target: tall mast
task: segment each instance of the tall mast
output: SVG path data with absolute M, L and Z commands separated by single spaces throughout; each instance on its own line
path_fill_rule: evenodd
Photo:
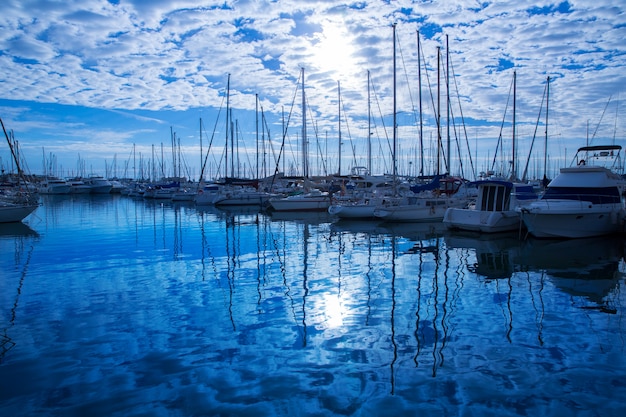
M 419 129 L 420 151 L 420 175 L 423 175 L 424 171 L 424 167 L 423 134 L 423 121 L 422 98 L 422 93 L 421 86 L 422 88 L 421 69 L 421 54 L 420 35 L 418 30 L 417 33 L 417 38 L 418 60 L 418 74 L 419 96 L 419 102 L 420 124 Z
M 260 178 L 259 177 L 259 125 L 258 104 L 258 94 L 255 94 L 255 104 L 256 126 L 256 179 Z
M 199 183 L 202 181 L 204 164 L 203 161 L 203 157 L 202 138 L 202 119 L 200 116 L 199 123 L 200 145 L 200 172 Z
M 372 173 L 372 168 L 371 163 L 372 165 L 371 142 L 371 134 L 372 136 L 371 127 L 371 109 L 370 86 L 370 72 L 368 69 L 367 73 L 368 91 L 368 128 L 367 151 L 367 167 L 370 174 Z
M 230 78 L 230 74 L 228 74 L 227 84 L 226 101 L 226 119 L 225 150 L 225 160 L 224 173 L 224 177 L 228 177 L 228 151 L 229 129 L 230 123 L 229 100 Z
M 397 164 L 396 160 L 397 144 L 397 138 L 396 101 L 396 22 L 393 25 L 393 151 L 392 160 L 393 166 L 394 188 L 395 186 L 395 181 L 397 174 Z
M 451 149 L 450 126 L 450 104 L 449 81 L 449 54 L 448 35 L 446 35 L 446 91 L 447 99 L 446 97 L 447 117 L 447 154 L 446 156 L 447 160 L 446 167 L 449 174 L 451 170 Z
M 548 75 L 548 84 L 546 87 L 546 138 L 545 143 L 543 149 L 543 176 L 544 180 L 548 178 L 547 174 L 548 170 L 547 166 L 548 164 L 548 108 L 550 104 L 550 78 Z
M 436 174 L 439 175 L 440 173 L 440 150 L 442 145 L 441 142 L 441 128 L 440 105 L 440 52 L 440 48 L 438 45 L 437 50 L 437 143 Z
M 304 71 L 304 67 L 301 70 L 301 74 L 302 82 L 301 80 L 302 90 L 302 147 L 303 169 L 303 175 L 305 178 L 309 176 L 308 167 L 308 158 L 307 156 L 308 152 L 306 130 L 306 99 L 305 94 Z
M 338 175 L 341 175 L 341 161 L 342 151 L 341 153 L 342 148 L 341 125 L 341 96 L 340 81 L 337 81 L 338 89 L 338 143 Z
M 514 70 L 513 91 L 513 125 L 512 134 L 513 132 L 512 139 L 512 159 L 511 179 L 515 180 L 517 177 L 515 159 L 516 161 L 516 73 Z

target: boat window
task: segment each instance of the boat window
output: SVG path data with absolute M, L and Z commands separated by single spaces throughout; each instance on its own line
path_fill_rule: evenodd
M 562 199 L 580 201 L 587 201 L 596 204 L 609 204 L 620 203 L 620 194 L 617 187 L 592 188 L 588 187 L 548 187 L 542 197 L 543 200 L 558 199 Z
M 505 191 L 504 187 L 497 187 L 497 199 L 495 211 L 501 211 L 505 209 Z

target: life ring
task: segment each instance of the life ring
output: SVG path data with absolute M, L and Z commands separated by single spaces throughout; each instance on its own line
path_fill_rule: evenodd
M 586 160 L 582 159 L 578 162 L 578 165 L 583 166 L 587 163 L 584 161 Z

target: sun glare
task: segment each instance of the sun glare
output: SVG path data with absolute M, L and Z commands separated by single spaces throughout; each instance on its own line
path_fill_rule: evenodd
M 315 47 L 314 56 L 314 65 L 318 67 L 322 72 L 334 72 L 340 75 L 348 75 L 354 73 L 356 65 L 354 59 L 354 54 L 355 50 L 351 38 L 344 28 L 330 24 L 324 26 L 320 41 Z
M 325 294 L 323 301 L 325 321 L 329 328 L 335 328 L 339 327 L 343 325 L 343 317 L 344 313 L 341 299 L 337 295 Z

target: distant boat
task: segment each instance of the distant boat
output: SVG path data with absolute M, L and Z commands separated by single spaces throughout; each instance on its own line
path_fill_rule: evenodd
M 614 167 L 621 167 L 620 156 L 621 146 L 617 145 L 591 146 L 579 148 L 575 158 L 578 165 L 561 169 L 559 175 L 552 180 L 539 200 L 517 209 L 530 235 L 541 238 L 578 238 L 600 236 L 624 231 L 626 211 L 622 198 L 626 189 L 626 180 L 606 166 L 602 166 L 602 161 L 609 162 Z
M 260 191 L 253 187 L 239 186 L 224 186 L 220 191 L 213 201 L 214 206 L 246 206 L 250 205 L 263 206 L 267 203 L 272 195 L 264 191 Z
M 70 194 L 87 194 L 91 193 L 91 186 L 86 184 L 85 183 L 82 179 L 78 178 L 74 178 L 67 181 L 69 182 L 71 187 L 70 192 Z
M 340 218 L 349 219 L 364 219 L 375 218 L 374 211 L 378 204 L 382 204 L 383 198 L 387 198 L 392 196 L 394 190 L 392 178 L 386 175 L 370 175 L 368 170 L 364 167 L 353 167 L 350 175 L 346 178 L 347 183 L 341 187 L 340 192 L 334 194 L 332 200 L 330 207 L 328 209 L 329 213 Z
M 273 197 L 269 199 L 269 204 L 274 211 L 327 211 L 331 204 L 331 196 L 328 192 L 324 192 L 317 188 L 313 187 L 309 178 L 308 165 L 306 125 L 306 106 L 304 82 L 304 67 L 301 72 L 302 100 L 302 160 L 304 179 L 303 188 L 304 192 L 297 194 L 284 197 Z
M 111 182 L 101 176 L 90 176 L 84 180 L 85 184 L 89 185 L 91 189 L 90 192 L 92 194 L 109 194 L 113 186 Z
M 38 184 L 37 189 L 39 194 L 52 195 L 58 195 L 69 194 L 72 188 L 71 184 L 65 180 L 54 177 L 46 177 Z
M 313 188 L 311 191 L 305 193 L 293 195 L 285 197 L 275 197 L 269 199 L 269 203 L 274 211 L 327 211 L 331 203 L 331 198 L 330 194 Z
M 214 201 L 220 192 L 220 185 L 215 183 L 209 183 L 201 186 L 194 197 L 194 201 L 196 205 L 201 206 L 210 206 L 214 205 Z

